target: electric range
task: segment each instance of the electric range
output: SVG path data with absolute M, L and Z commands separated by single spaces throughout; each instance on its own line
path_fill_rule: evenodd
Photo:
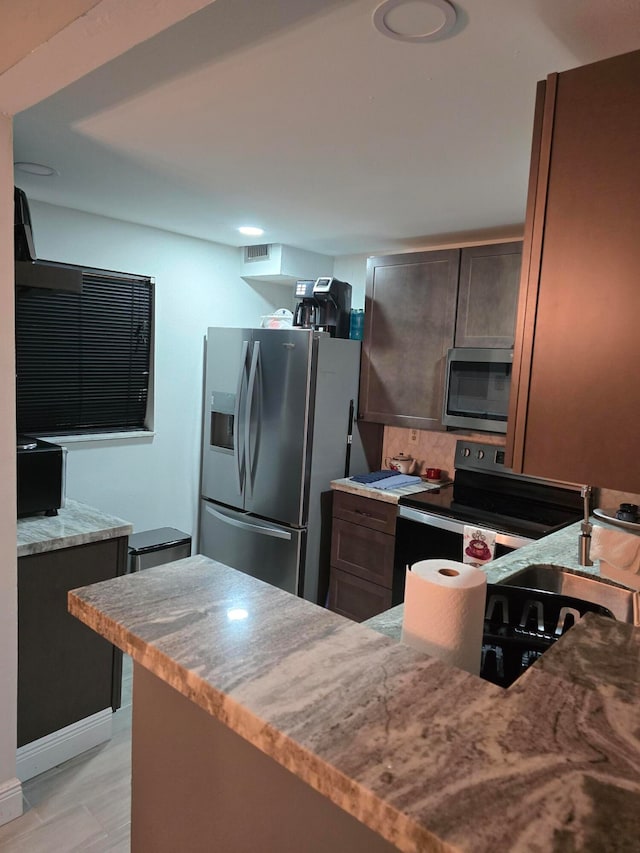
M 434 491 L 419 492 L 399 499 L 399 518 L 462 533 L 464 525 L 473 524 L 496 531 L 498 544 L 502 544 L 509 550 L 535 540 L 580 520 L 582 516 L 583 502 L 579 488 L 515 474 L 505 466 L 505 452 L 502 446 L 459 440 L 456 445 L 454 481 Z

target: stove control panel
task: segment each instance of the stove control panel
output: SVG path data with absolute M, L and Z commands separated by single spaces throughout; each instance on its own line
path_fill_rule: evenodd
M 505 466 L 505 450 L 504 446 L 471 441 L 460 438 L 456 443 L 454 462 L 456 470 L 474 471 L 490 474 L 496 474 L 520 480 L 534 483 L 566 486 L 572 490 L 578 488 L 570 484 L 554 483 L 550 481 L 514 473 L 511 468 Z
M 505 446 L 466 441 L 461 439 L 457 441 L 455 455 L 455 469 L 476 470 L 492 473 L 508 473 L 510 469 L 505 468 Z

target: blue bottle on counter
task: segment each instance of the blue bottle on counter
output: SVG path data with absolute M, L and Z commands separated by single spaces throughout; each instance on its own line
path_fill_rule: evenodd
M 353 340 L 363 340 L 364 322 L 364 309 L 353 309 L 350 313 L 350 330 L 349 337 Z

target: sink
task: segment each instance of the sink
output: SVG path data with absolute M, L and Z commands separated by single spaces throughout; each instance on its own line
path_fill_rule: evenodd
M 557 593 L 577 598 L 607 607 L 617 619 L 640 627 L 640 593 L 603 578 L 553 565 L 533 564 L 519 571 L 500 583 L 506 585 Z

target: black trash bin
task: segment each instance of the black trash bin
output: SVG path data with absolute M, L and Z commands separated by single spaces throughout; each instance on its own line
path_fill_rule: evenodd
M 166 527 L 133 534 L 129 536 L 128 544 L 129 558 L 129 572 L 134 572 L 153 567 L 186 557 L 191 556 L 191 536 L 177 529 Z

